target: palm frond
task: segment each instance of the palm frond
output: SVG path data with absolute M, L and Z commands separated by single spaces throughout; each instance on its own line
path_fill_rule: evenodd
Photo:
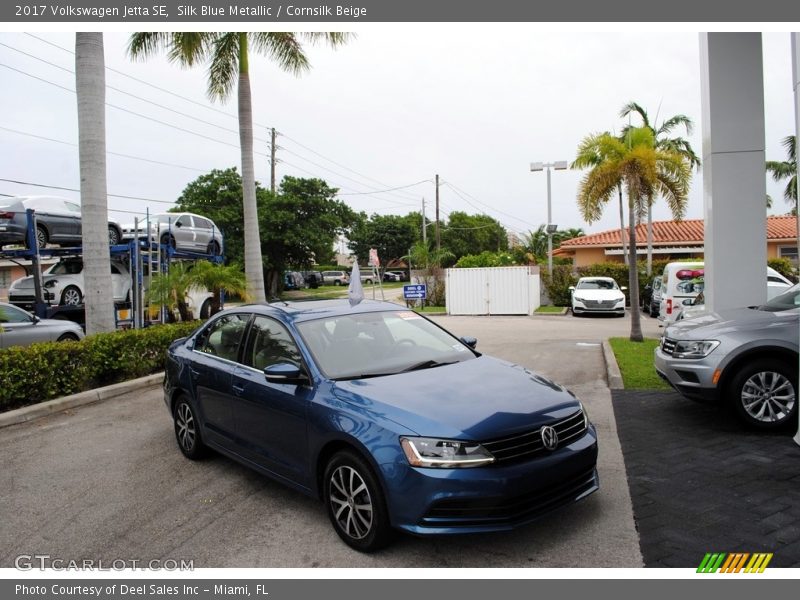
M 633 113 L 635 113 L 639 115 L 642 121 L 644 127 L 650 128 L 649 118 L 646 110 L 637 103 L 632 101 L 624 105 L 620 111 L 619 116 L 622 118 L 626 117 Z
M 289 32 L 256 32 L 249 35 L 254 51 L 272 58 L 278 65 L 282 69 L 295 75 L 302 73 L 310 68 L 310 64 L 297 35 Z
M 223 99 L 229 96 L 238 80 L 240 69 L 240 37 L 239 33 L 226 32 L 218 35 L 214 41 L 211 61 L 208 71 L 208 95 L 213 99 Z M 248 52 L 245 47 L 244 52 Z
M 687 135 L 691 135 L 693 130 L 693 121 L 686 115 L 678 114 L 664 121 L 659 128 L 655 132 L 657 137 L 668 134 L 677 126 L 684 126 Z

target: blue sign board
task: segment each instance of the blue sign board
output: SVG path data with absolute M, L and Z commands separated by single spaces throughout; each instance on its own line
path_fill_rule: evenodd
M 425 299 L 427 296 L 426 284 L 415 284 L 411 285 L 403 285 L 403 295 L 405 300 L 414 299 Z

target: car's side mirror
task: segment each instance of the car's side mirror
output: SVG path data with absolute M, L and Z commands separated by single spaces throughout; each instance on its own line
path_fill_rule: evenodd
M 648 291 L 652 289 L 652 286 L 648 284 L 644 288 L 645 291 Z
M 688 306 L 694 305 L 694 299 L 684 299 L 682 303 L 683 305 Z
M 308 382 L 308 378 L 300 367 L 287 363 L 276 363 L 265 368 L 264 373 L 268 383 L 279 384 L 301 385 Z
M 40 318 L 38 316 L 34 315 L 32 317 L 32 323 L 35 324 L 39 323 L 40 322 Z
M 575 290 L 575 286 L 569 286 L 568 290 L 571 292 L 574 292 Z
M 628 288 L 625 286 L 623 286 L 619 289 L 622 291 L 626 291 Z
M 472 349 L 475 349 L 477 344 L 477 338 L 470 336 L 464 336 L 460 338 L 459 338 L 462 343 Z

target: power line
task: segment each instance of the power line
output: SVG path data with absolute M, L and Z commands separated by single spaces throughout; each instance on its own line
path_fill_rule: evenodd
M 429 183 L 433 180 L 427 179 L 415 183 L 388 189 L 382 190 L 378 190 L 375 192 L 353 192 L 339 195 L 367 195 L 376 193 L 380 193 L 391 192 L 391 191 L 404 189 L 412 187 L 419 185 L 423 183 Z
M 212 127 L 218 128 L 226 132 L 238 135 L 238 130 L 232 129 L 200 118 L 158 103 L 113 86 L 106 84 L 106 88 L 131 97 L 137 100 L 150 104 L 159 108 Z M 74 70 L 59 65 L 4 43 L 0 42 L 0 45 L 11 50 L 71 74 L 75 74 Z M 253 139 L 264 144 L 265 140 L 258 138 Z
M 37 183 L 23 181 L 4 178 L 0 178 L 0 182 L 4 182 L 9 183 L 28 186 L 35 187 L 80 193 L 80 189 Z M 174 204 L 177 202 L 135 196 L 107 193 L 107 196 L 117 198 L 135 200 L 158 203 L 169 204 Z
M 443 185 L 446 185 L 458 196 L 468 204 L 477 210 L 482 212 L 486 212 L 484 210 L 477 207 L 465 197 L 465 195 L 470 197 L 476 202 L 497 213 L 501 214 L 535 228 L 536 226 L 531 223 L 493 207 L 478 200 L 473 196 L 461 190 L 446 180 Z
M 136 77 L 119 70 L 106 66 L 105 69 L 112 72 L 152 88 L 196 105 L 203 108 L 234 119 L 238 119 L 237 115 L 222 110 L 195 100 L 172 91 L 158 86 L 147 81 Z M 30 33 L 26 33 L 26 35 L 48 45 L 68 53 L 74 55 L 74 51 L 54 43 L 50 41 Z M 255 123 L 255 125 L 269 129 L 269 127 Z
M 138 156 L 115 152 L 107 150 L 107 154 L 111 155 L 154 164 L 194 171 L 204 173 L 208 172 L 208 169 L 201 169 L 178 164 L 165 162 Z M 20 135 L 52 142 L 78 148 L 78 144 L 74 143 L 18 130 L 6 127 L 0 125 L 0 130 L 6 131 Z

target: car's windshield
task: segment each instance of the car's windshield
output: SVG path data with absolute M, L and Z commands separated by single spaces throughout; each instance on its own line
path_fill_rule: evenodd
M 374 312 L 335 316 L 299 323 L 298 330 L 324 375 L 332 379 L 354 379 L 363 377 L 394 374 L 416 368 L 428 368 L 475 358 L 474 353 L 457 339 L 413 311 L 398 310 L 383 312 Z
M 758 307 L 759 310 L 771 312 L 776 312 L 793 309 L 800 307 L 800 283 L 790 288 L 785 292 L 771 299 L 764 304 Z
M 82 261 L 76 260 L 62 260 L 54 265 L 47 273 L 51 275 L 72 275 L 81 273 L 83 268 Z
M 596 280 L 580 280 L 577 285 L 577 289 L 598 290 L 607 290 L 618 289 L 616 282 L 611 280 L 594 279 Z

